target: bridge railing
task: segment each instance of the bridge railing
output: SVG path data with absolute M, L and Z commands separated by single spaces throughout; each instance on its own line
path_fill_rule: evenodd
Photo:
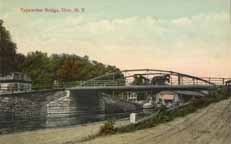
M 80 87 L 89 86 L 93 87 L 100 86 L 123 86 L 134 85 L 134 82 L 138 85 L 175 85 L 173 86 L 180 85 L 204 85 L 206 86 L 225 85 L 226 81 L 231 80 L 231 78 L 226 78 L 204 77 L 198 77 L 191 75 L 181 73 L 172 71 L 161 70 L 151 69 L 135 69 L 131 70 L 126 70 L 118 72 L 107 73 L 103 75 L 96 77 L 86 81 L 82 81 L 66 82 L 64 83 L 64 87 Z M 142 80 L 141 84 L 140 83 Z
M 100 87 L 113 86 L 124 86 L 135 85 L 130 81 L 123 81 L 119 80 L 119 81 L 114 80 L 116 81 L 110 80 L 96 80 L 92 81 L 81 81 L 69 82 L 65 82 L 64 85 L 65 88 L 78 87 L 97 87 L 102 86 Z M 207 84 L 197 81 L 193 81 L 195 82 L 189 81 L 182 81 L 180 85 L 205 85 Z M 155 84 L 158 85 L 179 85 L 178 82 L 179 81 L 170 81 L 169 83 Z M 150 83 L 145 83 L 147 84 L 139 84 L 139 86 L 144 85 L 154 85 Z
M 115 80 L 117 81 L 111 80 L 94 80 L 90 81 L 82 81 L 66 82 L 64 83 L 64 87 L 84 87 L 88 86 L 90 87 L 105 86 L 124 86 L 125 84 L 125 82 L 121 80 Z
M 82 81 L 64 82 L 63 86 L 64 88 L 79 87 L 95 87 L 99 86 L 103 87 L 110 86 L 125 86 L 134 85 L 131 80 L 125 79 L 117 79 L 115 80 L 94 80 Z M 212 85 L 210 84 L 205 82 L 197 79 L 187 78 L 183 78 L 179 80 L 176 76 L 175 78 L 171 78 L 169 82 L 164 81 L 166 82 L 158 84 L 154 84 L 156 85 L 190 85 L 188 86 L 195 85 Z M 201 79 L 207 80 L 207 81 L 217 85 L 225 85 L 225 83 L 226 81 L 231 79 L 227 78 L 212 78 L 206 77 Z M 150 82 L 149 83 L 141 84 L 138 85 L 155 85 Z
M 213 77 L 202 77 L 202 79 L 204 79 L 208 81 L 217 85 L 221 85 L 221 86 L 226 84 L 227 81 L 231 80 L 231 78 L 227 78 Z

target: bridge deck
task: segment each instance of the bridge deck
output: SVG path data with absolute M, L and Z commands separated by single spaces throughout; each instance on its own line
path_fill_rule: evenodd
M 143 85 L 141 86 L 94 86 L 96 87 L 88 86 L 80 87 L 66 88 L 69 90 L 87 90 L 85 91 L 89 90 L 104 91 L 132 91 L 149 90 L 182 90 L 212 90 L 217 88 L 215 86 L 195 85 L 177 85 L 173 86 L 169 85 Z

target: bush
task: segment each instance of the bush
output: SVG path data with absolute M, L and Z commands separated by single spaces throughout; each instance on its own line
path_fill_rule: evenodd
M 100 127 L 99 135 L 105 135 L 112 134 L 116 132 L 116 130 L 114 126 L 114 121 L 110 120 L 111 121 L 107 121 L 104 125 Z
M 204 97 L 197 99 L 192 100 L 191 103 L 185 106 L 172 111 L 166 111 L 168 110 L 164 107 L 162 107 L 159 109 L 159 113 L 150 119 L 134 124 L 133 124 L 119 128 L 118 128 L 116 132 L 122 133 L 124 132 L 128 132 L 147 128 L 154 127 L 161 123 L 165 123 L 170 121 L 176 118 L 177 117 L 182 117 L 194 112 L 201 108 L 205 107 L 214 102 L 217 102 L 228 97 L 222 94 L 222 91 L 218 91 L 218 93 L 221 93 L 221 94 L 217 94 L 212 96 Z

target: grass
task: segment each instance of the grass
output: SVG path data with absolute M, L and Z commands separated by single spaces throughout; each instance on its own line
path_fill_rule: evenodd
M 100 128 L 99 134 L 102 135 L 114 134 L 116 131 L 116 129 L 114 125 L 114 121 L 110 120 L 108 121 L 102 126 Z
M 121 133 L 134 131 L 135 130 L 139 130 L 156 126 L 159 124 L 168 122 L 173 120 L 178 117 L 182 117 L 194 112 L 198 110 L 211 104 L 212 103 L 217 102 L 221 100 L 229 98 L 227 95 L 223 94 L 223 91 L 217 91 L 216 93 L 210 96 L 192 100 L 192 102 L 185 106 L 177 109 L 176 110 L 168 111 L 167 109 L 163 108 L 161 109 L 157 115 L 149 119 L 135 124 L 131 124 L 120 128 L 116 129 L 116 133 Z
M 159 110 L 158 114 L 154 116 L 149 119 L 145 120 L 135 124 L 131 124 L 118 128 L 115 127 L 113 121 L 109 121 L 104 124 L 100 129 L 99 133 L 95 134 L 97 135 L 89 136 L 82 141 L 85 141 L 90 140 L 100 136 L 110 135 L 114 134 L 130 132 L 137 130 L 154 127 L 162 123 L 165 123 L 173 120 L 178 117 L 183 117 L 198 110 L 199 109 L 206 107 L 212 103 L 218 102 L 224 99 L 231 97 L 226 94 L 226 92 L 225 94 L 223 89 L 220 89 L 218 90 L 209 96 L 200 98 L 198 99 L 193 99 L 189 104 L 174 110 L 169 111 L 164 107 L 163 107 Z

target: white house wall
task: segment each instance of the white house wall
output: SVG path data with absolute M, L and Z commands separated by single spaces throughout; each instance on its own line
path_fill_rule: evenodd
M 17 83 L 0 83 L 0 91 L 9 91 L 10 89 L 10 87 L 15 86 L 15 91 L 31 91 L 32 87 L 32 84 L 28 83 L 19 83 L 15 82 Z

